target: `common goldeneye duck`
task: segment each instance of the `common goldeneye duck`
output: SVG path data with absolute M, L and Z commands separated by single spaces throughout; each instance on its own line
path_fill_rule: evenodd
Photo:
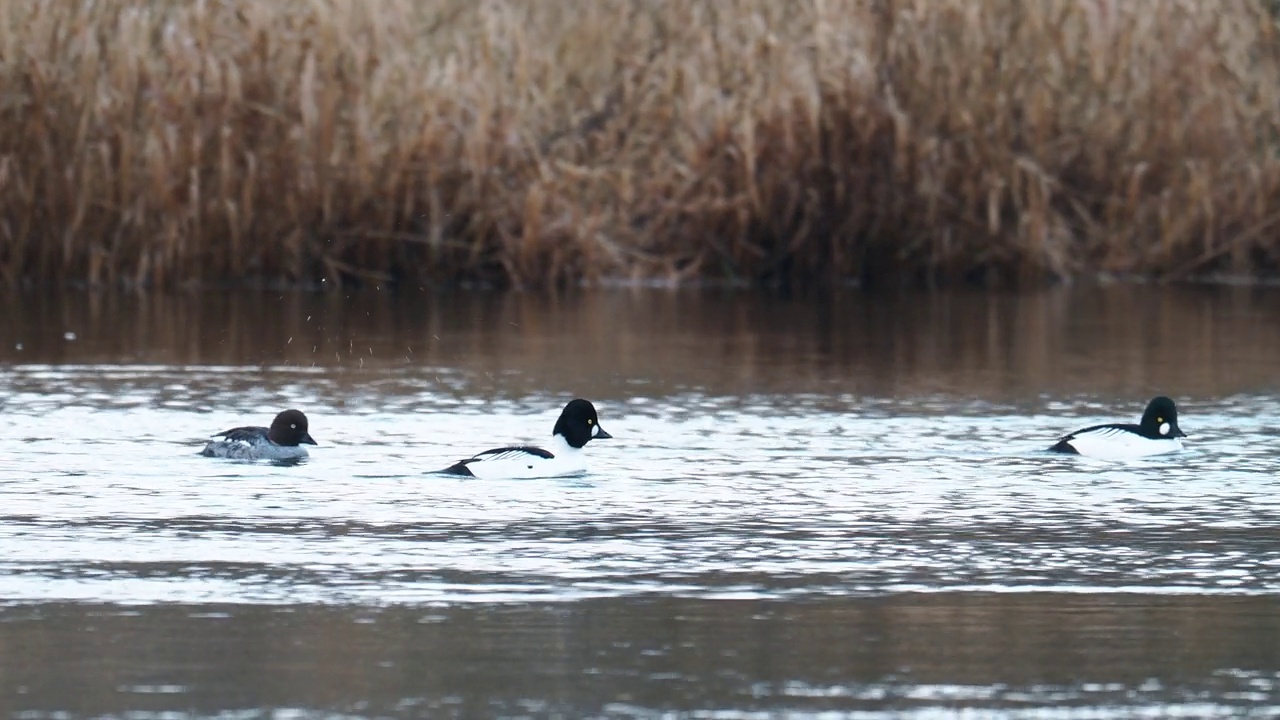
M 1143 414 L 1139 424 L 1108 424 L 1093 426 L 1074 432 L 1064 437 L 1051 447 L 1050 451 L 1107 459 L 1121 459 L 1136 458 L 1181 451 L 1183 447 L 1180 438 L 1187 436 L 1178 426 L 1176 405 L 1169 397 L 1160 396 L 1151 400 Z
M 444 469 L 442 473 L 488 479 L 519 479 L 553 477 L 583 473 L 588 469 L 581 450 L 589 440 L 613 438 L 600 425 L 595 408 L 588 400 L 574 399 L 566 405 L 554 426 L 550 449 L 531 446 L 511 446 L 487 450 Z
M 306 458 L 309 454 L 302 444 L 317 444 L 309 434 L 307 418 L 300 410 L 291 409 L 279 413 L 274 419 L 270 427 L 239 427 L 216 434 L 201 452 L 202 456 L 238 459 L 262 459 L 285 460 Z

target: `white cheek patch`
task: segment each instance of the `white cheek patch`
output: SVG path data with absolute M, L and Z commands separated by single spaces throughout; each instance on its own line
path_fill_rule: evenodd
M 592 430 L 592 436 L 595 437 L 599 435 L 600 427 L 597 423 L 596 425 L 593 425 Z
M 1159 433 L 1162 435 L 1168 435 L 1171 429 L 1169 423 L 1162 423 L 1159 427 Z

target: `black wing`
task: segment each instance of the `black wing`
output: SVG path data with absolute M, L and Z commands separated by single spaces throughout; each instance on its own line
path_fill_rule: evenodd
M 226 441 L 252 443 L 256 441 L 260 441 L 267 437 L 268 429 L 263 427 L 238 427 L 216 434 L 215 437 L 223 437 Z
M 1087 427 L 1073 432 L 1063 437 L 1048 450 L 1052 452 L 1079 454 L 1077 450 L 1068 443 L 1073 440 L 1083 435 L 1093 433 L 1129 432 L 1140 433 L 1140 426 L 1133 424 L 1104 424 Z
M 466 476 L 474 476 L 468 465 L 475 462 L 493 461 L 531 455 L 545 459 L 554 459 L 554 454 L 542 448 L 534 446 L 509 446 L 489 450 L 479 453 L 475 456 L 458 462 L 440 472 L 447 474 Z
M 1060 440 L 1055 444 L 1049 448 L 1049 452 L 1053 452 L 1069 454 L 1080 454 L 1069 442 L 1075 436 L 1067 436 Z

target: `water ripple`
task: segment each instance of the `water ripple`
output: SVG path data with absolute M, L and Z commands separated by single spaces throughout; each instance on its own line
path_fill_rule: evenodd
M 695 597 L 767 598 L 914 591 L 1098 591 L 1261 595 L 1280 591 L 1280 551 L 1271 536 L 1280 514 L 1274 428 L 1256 418 L 1276 418 L 1280 398 L 1252 395 L 1188 403 L 1183 424 L 1193 437 L 1184 456 L 1120 464 L 1049 455 L 1042 449 L 1061 432 L 1107 418 L 1113 404 L 1084 399 L 1028 407 L 941 396 L 909 399 L 810 395 L 715 396 L 695 391 L 664 397 L 600 401 L 602 421 L 616 439 L 590 445 L 595 471 L 584 478 L 494 483 L 429 475 L 463 454 L 501 442 L 544 438 L 558 408 L 537 395 L 466 402 L 467 374 L 443 369 L 405 370 L 352 384 L 343 374 L 306 368 L 22 365 L 0 369 L 4 413 L 0 418 L 0 571 L 10 600 L 98 599 L 125 602 L 470 602 L 500 599 L 549 600 L 658 593 Z M 211 461 L 194 455 L 204 435 L 252 417 L 265 421 L 284 401 L 308 408 L 318 446 L 309 461 L 293 468 Z

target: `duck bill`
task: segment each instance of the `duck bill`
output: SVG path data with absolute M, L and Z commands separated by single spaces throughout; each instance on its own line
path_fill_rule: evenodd
M 318 445 L 314 439 L 307 433 L 299 440 L 299 444 L 305 444 Z
M 611 439 L 614 437 L 597 424 L 595 433 L 592 437 L 592 439 Z
M 1179 437 L 1183 438 L 1188 437 L 1187 434 L 1180 429 L 1176 429 L 1173 433 L 1174 437 Z

